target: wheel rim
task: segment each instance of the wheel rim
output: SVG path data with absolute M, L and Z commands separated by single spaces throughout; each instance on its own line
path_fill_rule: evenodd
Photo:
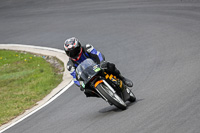
M 126 106 L 125 102 L 115 93 L 114 93 L 106 86 L 104 84 L 102 88 L 105 88 L 105 91 L 114 99 L 121 104 L 125 106 Z

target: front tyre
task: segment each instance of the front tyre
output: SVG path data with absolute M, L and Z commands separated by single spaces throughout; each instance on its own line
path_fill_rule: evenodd
M 124 110 L 128 107 L 127 106 L 125 103 L 115 92 L 111 91 L 111 89 L 103 83 L 100 84 L 96 87 L 97 91 L 101 94 L 103 98 L 107 99 L 109 103 L 111 103 L 117 107 L 118 108 L 122 110 Z

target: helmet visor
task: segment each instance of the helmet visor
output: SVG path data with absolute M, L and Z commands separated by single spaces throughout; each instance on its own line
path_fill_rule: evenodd
M 76 59 L 79 55 L 81 51 L 81 47 L 79 46 L 71 50 L 66 52 L 69 57 Z

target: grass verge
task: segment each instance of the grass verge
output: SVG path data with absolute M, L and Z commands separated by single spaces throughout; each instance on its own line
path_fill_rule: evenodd
M 59 61 L 57 59 L 40 55 L 36 55 L 28 53 L 4 50 L 0 50 L 0 126 L 6 123 L 17 116 L 21 114 L 26 110 L 34 106 L 37 102 L 43 98 L 62 81 L 63 64 Z

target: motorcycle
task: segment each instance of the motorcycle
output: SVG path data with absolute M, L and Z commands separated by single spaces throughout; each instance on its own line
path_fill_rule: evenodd
M 76 69 L 76 75 L 79 81 L 82 88 L 90 88 L 93 93 L 99 97 L 100 97 L 110 104 L 110 105 L 114 105 L 118 108 L 122 110 L 124 110 L 127 108 L 126 101 L 135 102 L 136 100 L 136 98 L 132 91 L 119 79 L 117 79 L 114 75 L 110 74 L 110 75 L 106 73 L 103 69 L 101 69 L 100 65 L 96 64 L 93 60 L 88 58 L 81 63 L 80 63 Z

